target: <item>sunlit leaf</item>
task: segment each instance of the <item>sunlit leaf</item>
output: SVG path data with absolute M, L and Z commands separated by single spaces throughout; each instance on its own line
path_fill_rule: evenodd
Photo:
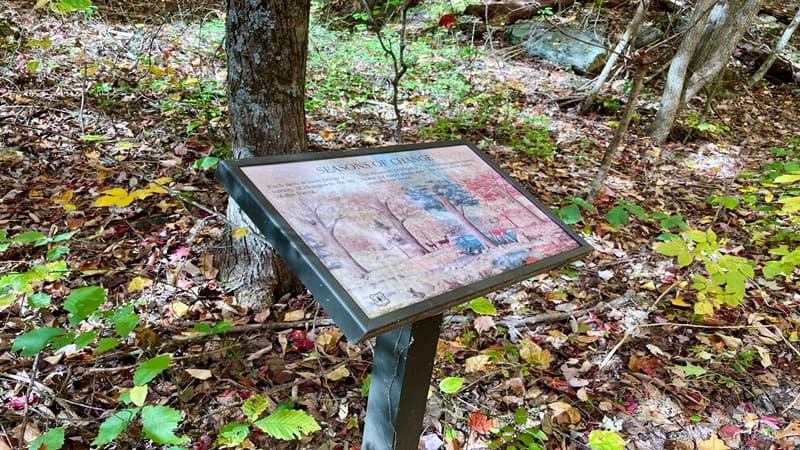
M 479 297 L 472 300 L 466 304 L 466 308 L 473 310 L 475 313 L 485 315 L 491 315 L 496 314 L 497 310 L 493 303 L 484 297 Z
M 146 384 L 167 368 L 172 360 L 169 354 L 163 354 L 150 359 L 140 364 L 136 369 L 133 376 L 133 381 L 136 386 L 140 386 Z
M 441 391 L 447 394 L 453 394 L 459 391 L 463 385 L 465 380 L 461 377 L 448 377 L 441 380 L 439 384 L 439 387 Z
M 148 388 L 146 384 L 141 386 L 135 386 L 129 390 L 129 395 L 130 399 L 133 404 L 140 407 L 144 405 L 146 398 L 148 394 Z
M 284 440 L 293 440 L 310 433 L 317 431 L 321 429 L 313 417 L 303 411 L 287 409 L 278 411 L 254 423 L 255 426 L 272 437 Z
M 242 410 L 245 416 L 251 423 L 258 419 L 267 408 L 269 406 L 269 402 L 263 397 L 257 394 L 253 394 L 242 406 Z
M 593 430 L 589 435 L 589 447 L 593 450 L 624 450 L 627 443 L 618 433 L 612 431 L 600 430 Z
M 223 426 L 218 433 L 216 440 L 216 445 L 223 445 L 236 446 L 242 443 L 247 437 L 250 431 L 248 424 L 239 422 L 230 422 Z

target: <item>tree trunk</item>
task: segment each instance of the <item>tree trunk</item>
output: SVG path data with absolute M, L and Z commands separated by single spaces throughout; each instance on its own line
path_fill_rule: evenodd
M 305 128 L 304 95 L 310 0 L 264 0 L 257 2 L 242 0 L 228 0 L 226 27 L 228 105 L 231 124 L 233 158 L 241 158 L 302 152 L 307 151 Z M 240 305 L 257 309 L 269 305 L 274 298 L 297 288 L 299 283 L 291 271 L 266 243 L 235 202 L 231 200 L 228 206 L 228 218 L 233 228 L 246 227 L 250 230 L 243 238 L 233 238 L 229 232 L 219 255 L 220 278 L 235 294 Z
M 691 19 L 691 24 L 684 35 L 682 41 L 671 62 L 659 110 L 656 115 L 650 133 L 655 142 L 660 145 L 665 141 L 680 108 L 685 80 L 693 54 L 703 34 L 703 29 L 715 0 L 699 0 Z
M 624 138 L 634 113 L 643 82 L 644 77 L 647 71 L 647 66 L 644 64 L 640 64 L 636 71 L 631 89 L 628 97 L 623 116 L 612 140 L 609 144 L 603 158 L 586 199 L 587 203 L 593 203 L 601 191 L 606 180 L 617 151 Z
M 773 50 L 761 66 L 749 81 L 748 86 L 752 87 L 762 79 L 767 72 L 788 43 L 799 24 L 800 26 L 800 9 L 799 7 L 792 21 L 787 27 Z
M 590 92 L 580 106 L 580 113 L 585 114 L 589 112 L 593 105 L 597 95 L 610 74 L 619 57 L 627 48 L 630 41 L 636 37 L 648 9 L 650 0 L 640 0 L 634 16 L 616 47 L 610 55 L 601 73 L 595 81 Z
M 672 60 L 660 108 L 651 129 L 651 135 L 657 144 L 662 144 L 666 139 L 677 115 L 685 104 L 693 97 L 726 66 L 736 45 L 757 13 L 761 0 L 701 0 L 698 4 L 692 17 L 691 26 L 687 31 L 679 48 Z

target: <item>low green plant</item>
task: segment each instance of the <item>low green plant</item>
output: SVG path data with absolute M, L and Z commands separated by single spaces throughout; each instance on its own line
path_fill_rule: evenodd
M 619 199 L 611 209 L 606 214 L 606 219 L 613 228 L 618 228 L 628 223 L 630 213 L 642 220 L 648 220 L 649 216 L 642 207 L 623 199 Z
M 237 446 L 244 442 L 253 427 L 258 429 L 272 437 L 283 440 L 293 440 L 307 434 L 319 431 L 320 427 L 314 419 L 303 411 L 294 409 L 294 403 L 286 403 L 277 406 L 275 411 L 263 417 L 269 406 L 269 400 L 257 394 L 253 394 L 244 402 L 241 409 L 245 422 L 229 422 L 221 428 L 216 439 L 216 445 Z
M 587 211 L 593 213 L 597 212 L 595 206 L 578 197 L 572 197 L 565 198 L 565 205 L 556 211 L 556 213 L 561 220 L 566 224 L 571 225 L 583 221 L 582 211 Z
M 725 247 L 726 241 L 717 237 L 716 233 L 710 229 L 705 231 L 699 230 L 689 230 L 674 238 L 656 245 L 655 251 L 663 255 L 676 257 L 679 267 L 689 267 L 695 262 L 699 263 L 703 270 L 689 270 L 692 281 L 692 288 L 696 291 L 697 300 L 694 304 L 694 312 L 699 315 L 711 315 L 723 305 L 736 306 L 744 299 L 747 281 L 754 278 L 754 263 L 742 257 L 729 254 Z
M 518 408 L 513 415 L 513 423 L 491 430 L 492 436 L 491 440 L 487 443 L 487 447 L 491 450 L 508 450 L 512 449 L 527 450 L 545 450 L 545 444 L 548 440 L 548 436 L 539 428 L 528 426 L 529 414 L 527 410 L 523 408 Z
M 591 450 L 624 450 L 627 443 L 617 432 L 605 430 L 593 430 L 589 435 L 589 446 Z
M 711 122 L 703 121 L 695 112 L 686 117 L 686 125 L 697 132 L 704 136 L 715 138 L 724 133 L 730 131 L 730 129 L 727 125 Z

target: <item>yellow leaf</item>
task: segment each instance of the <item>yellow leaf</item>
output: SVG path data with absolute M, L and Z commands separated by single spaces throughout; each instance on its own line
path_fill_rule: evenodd
M 162 177 L 155 180 L 154 183 L 161 185 L 165 185 L 170 183 L 171 181 L 172 183 L 172 178 L 170 177 Z
M 243 237 L 248 234 L 248 229 L 244 227 L 241 227 L 236 229 L 232 231 L 232 236 L 234 239 L 238 239 Z
M 50 1 L 51 0 L 38 0 L 35 5 L 34 8 L 35 9 L 40 9 L 47 5 Z
M 766 203 L 770 203 L 774 199 L 774 195 L 770 192 L 766 192 L 764 195 L 764 200 Z
M 129 205 L 133 202 L 134 198 L 133 196 L 128 194 L 124 189 L 118 188 L 114 188 L 102 192 L 100 197 L 94 201 L 94 207 L 102 207 L 113 206 L 124 207 Z
M 783 204 L 782 211 L 785 212 L 793 212 L 800 211 L 800 197 L 791 197 L 789 198 L 782 199 L 778 201 Z
M 169 304 L 170 309 L 175 317 L 181 318 L 187 313 L 189 309 L 188 305 L 180 301 L 174 301 Z
M 695 314 L 708 316 L 713 315 L 714 311 L 713 303 L 705 301 L 698 301 L 694 306 L 694 310 Z
M 127 141 L 120 141 L 116 143 L 115 142 L 115 147 L 121 149 L 128 149 L 132 148 L 136 145 L 135 144 Z
M 160 186 L 155 183 L 151 183 L 147 189 L 150 192 L 158 194 L 165 194 L 169 192 L 164 188 Z
M 774 182 L 779 183 L 785 184 L 788 183 L 793 183 L 799 181 L 800 181 L 800 173 L 790 173 L 792 174 L 787 174 L 779 176 L 780 177 L 775 178 Z
M 127 287 L 127 292 L 132 293 L 140 291 L 147 287 L 151 286 L 154 282 L 152 280 L 140 277 L 134 277 L 129 283 Z
M 74 191 L 70 189 L 67 189 L 58 194 L 52 196 L 51 199 L 53 202 L 59 205 L 63 205 L 68 204 L 72 200 L 74 195 Z
M 77 206 L 73 204 L 67 204 L 62 206 L 62 208 L 66 211 L 74 211 L 78 208 L 75 207 Z
M 680 307 L 691 307 L 691 304 L 687 303 L 684 299 L 680 297 L 676 297 L 671 300 L 672 305 Z
M 697 450 L 726 450 L 731 449 L 715 434 L 706 440 L 702 440 L 697 442 Z
M 137 406 L 142 407 L 146 399 L 148 392 L 148 388 L 146 384 L 142 386 L 136 386 L 132 388 L 129 393 L 131 401 Z
M 486 367 L 490 360 L 490 355 L 477 355 L 466 359 L 465 364 L 465 369 L 466 373 L 471 373 L 483 371 Z

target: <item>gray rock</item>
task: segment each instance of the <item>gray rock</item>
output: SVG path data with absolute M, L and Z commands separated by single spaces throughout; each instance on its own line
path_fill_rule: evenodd
M 663 31 L 652 24 L 644 24 L 639 31 L 639 32 L 634 41 L 634 48 L 639 49 L 645 47 L 658 41 L 662 39 L 665 35 Z
M 521 22 L 508 27 L 507 38 L 512 45 L 522 45 L 530 54 L 561 65 L 568 66 L 580 73 L 596 73 L 602 68 L 607 52 L 603 44 L 604 39 L 594 33 L 590 33 L 571 26 L 561 26 L 557 28 L 543 22 Z

